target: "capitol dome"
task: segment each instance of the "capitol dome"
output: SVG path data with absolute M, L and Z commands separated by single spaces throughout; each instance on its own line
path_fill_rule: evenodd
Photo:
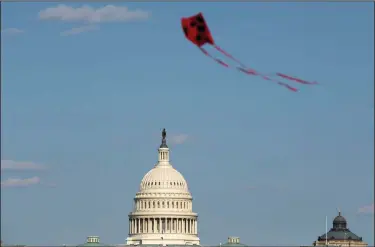
M 142 180 L 140 186 L 140 192 L 144 192 L 156 190 L 167 190 L 174 191 L 189 192 L 187 183 L 182 174 L 175 169 L 170 165 L 168 166 L 164 165 L 164 166 L 157 164 L 154 168 L 147 173 Z
M 134 199 L 134 205 L 133 210 L 129 215 L 129 235 L 127 239 L 127 244 L 134 245 L 140 244 L 147 245 L 199 245 L 198 230 L 198 215 L 192 211 L 192 197 L 189 191 L 187 183 L 182 174 L 173 167 L 169 160 L 169 149 L 166 142 L 166 132 L 164 128 L 162 135 L 162 142 L 158 150 L 158 162 L 142 179 L 139 190 Z

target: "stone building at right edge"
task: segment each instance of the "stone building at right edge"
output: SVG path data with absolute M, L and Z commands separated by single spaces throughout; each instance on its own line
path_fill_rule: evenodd
M 363 241 L 362 238 L 358 236 L 349 230 L 348 225 L 346 219 L 342 216 L 340 210 L 337 216 L 333 219 L 333 227 L 326 233 L 318 237 L 318 238 L 313 244 L 313 246 L 331 246 L 352 247 L 366 247 L 369 245 Z

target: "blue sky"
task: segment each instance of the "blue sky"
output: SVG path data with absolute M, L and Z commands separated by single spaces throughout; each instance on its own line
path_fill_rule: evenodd
M 88 235 L 99 235 L 104 243 L 124 243 L 128 230 L 127 215 L 132 207 L 132 200 L 143 176 L 156 162 L 161 129 L 165 127 L 168 132 L 173 164 L 186 178 L 194 198 L 193 209 L 200 215 L 199 232 L 203 244 L 220 244 L 230 235 L 240 236 L 241 242 L 252 245 L 310 245 L 325 229 L 325 215 L 331 220 L 337 213 L 336 208 L 340 207 L 352 230 L 370 244 L 374 244 L 373 213 L 356 214 L 359 209 L 374 203 L 374 124 L 373 120 L 374 62 L 374 24 L 373 3 L 117 3 L 113 6 L 127 6 L 130 11 L 141 10 L 127 19 L 127 14 L 112 8 L 107 15 L 100 16 L 103 12 L 77 12 L 74 8 L 83 7 L 80 3 L 66 3 L 73 8 L 45 9 L 57 7 L 57 3 L 2 3 L 2 196 L 1 239 L 7 243 L 39 245 L 82 244 Z M 320 82 L 319 86 L 296 85 L 302 90 L 296 94 L 265 81 L 224 68 L 209 59 L 184 38 L 180 25 L 180 18 L 200 12 L 204 14 L 217 43 L 246 63 L 266 73 L 278 71 Z M 93 9 L 103 8 L 105 4 L 89 3 Z

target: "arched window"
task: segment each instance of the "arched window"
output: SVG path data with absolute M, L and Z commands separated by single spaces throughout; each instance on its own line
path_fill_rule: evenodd
M 162 205 L 162 207 L 165 208 L 165 202 L 163 200 Z
M 157 205 L 158 203 L 158 208 L 160 208 L 160 201 L 158 201 L 158 202 Z
M 171 207 L 170 206 L 169 200 L 167 203 L 167 208 Z
M 174 208 L 174 202 L 172 202 L 172 208 Z
M 153 208 L 155 208 L 155 201 L 153 201 Z

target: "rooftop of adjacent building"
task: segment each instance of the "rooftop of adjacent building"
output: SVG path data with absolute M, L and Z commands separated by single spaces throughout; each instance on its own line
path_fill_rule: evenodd
M 358 241 L 362 241 L 362 237 L 357 236 L 357 235 L 350 231 L 348 227 L 347 220 L 341 215 L 341 211 L 339 210 L 337 215 L 334 219 L 332 224 L 332 228 L 326 233 L 318 237 L 318 241 L 331 240 L 339 240 Z
M 156 244 L 155 245 L 151 244 L 145 244 L 131 245 L 121 244 L 113 245 L 115 244 L 110 245 L 108 244 L 100 243 L 100 239 L 99 236 L 88 236 L 85 243 L 78 245 L 70 245 L 69 246 L 84 247 L 127 247 L 131 246 L 144 247 L 159 247 L 163 246 L 174 247 L 185 247 L 188 245 L 181 245 L 171 244 L 173 245 L 168 244 L 164 245 Z M 210 247 L 208 246 L 217 247 L 245 247 L 250 246 L 240 242 L 240 239 L 241 238 L 237 237 L 229 236 L 227 242 L 223 244 L 211 245 L 196 245 L 194 244 L 190 246 L 205 247 Z M 63 247 L 65 247 L 69 245 L 61 245 Z
M 103 247 L 112 247 L 115 245 L 111 245 L 100 243 L 100 238 L 97 236 L 88 236 L 86 242 L 83 244 L 77 246 L 82 247 L 100 247 L 98 246 Z
M 228 240 L 227 243 L 223 244 L 220 244 L 221 247 L 243 247 L 247 246 L 247 245 L 240 242 L 240 238 L 238 237 L 230 236 L 229 238 L 228 236 Z

